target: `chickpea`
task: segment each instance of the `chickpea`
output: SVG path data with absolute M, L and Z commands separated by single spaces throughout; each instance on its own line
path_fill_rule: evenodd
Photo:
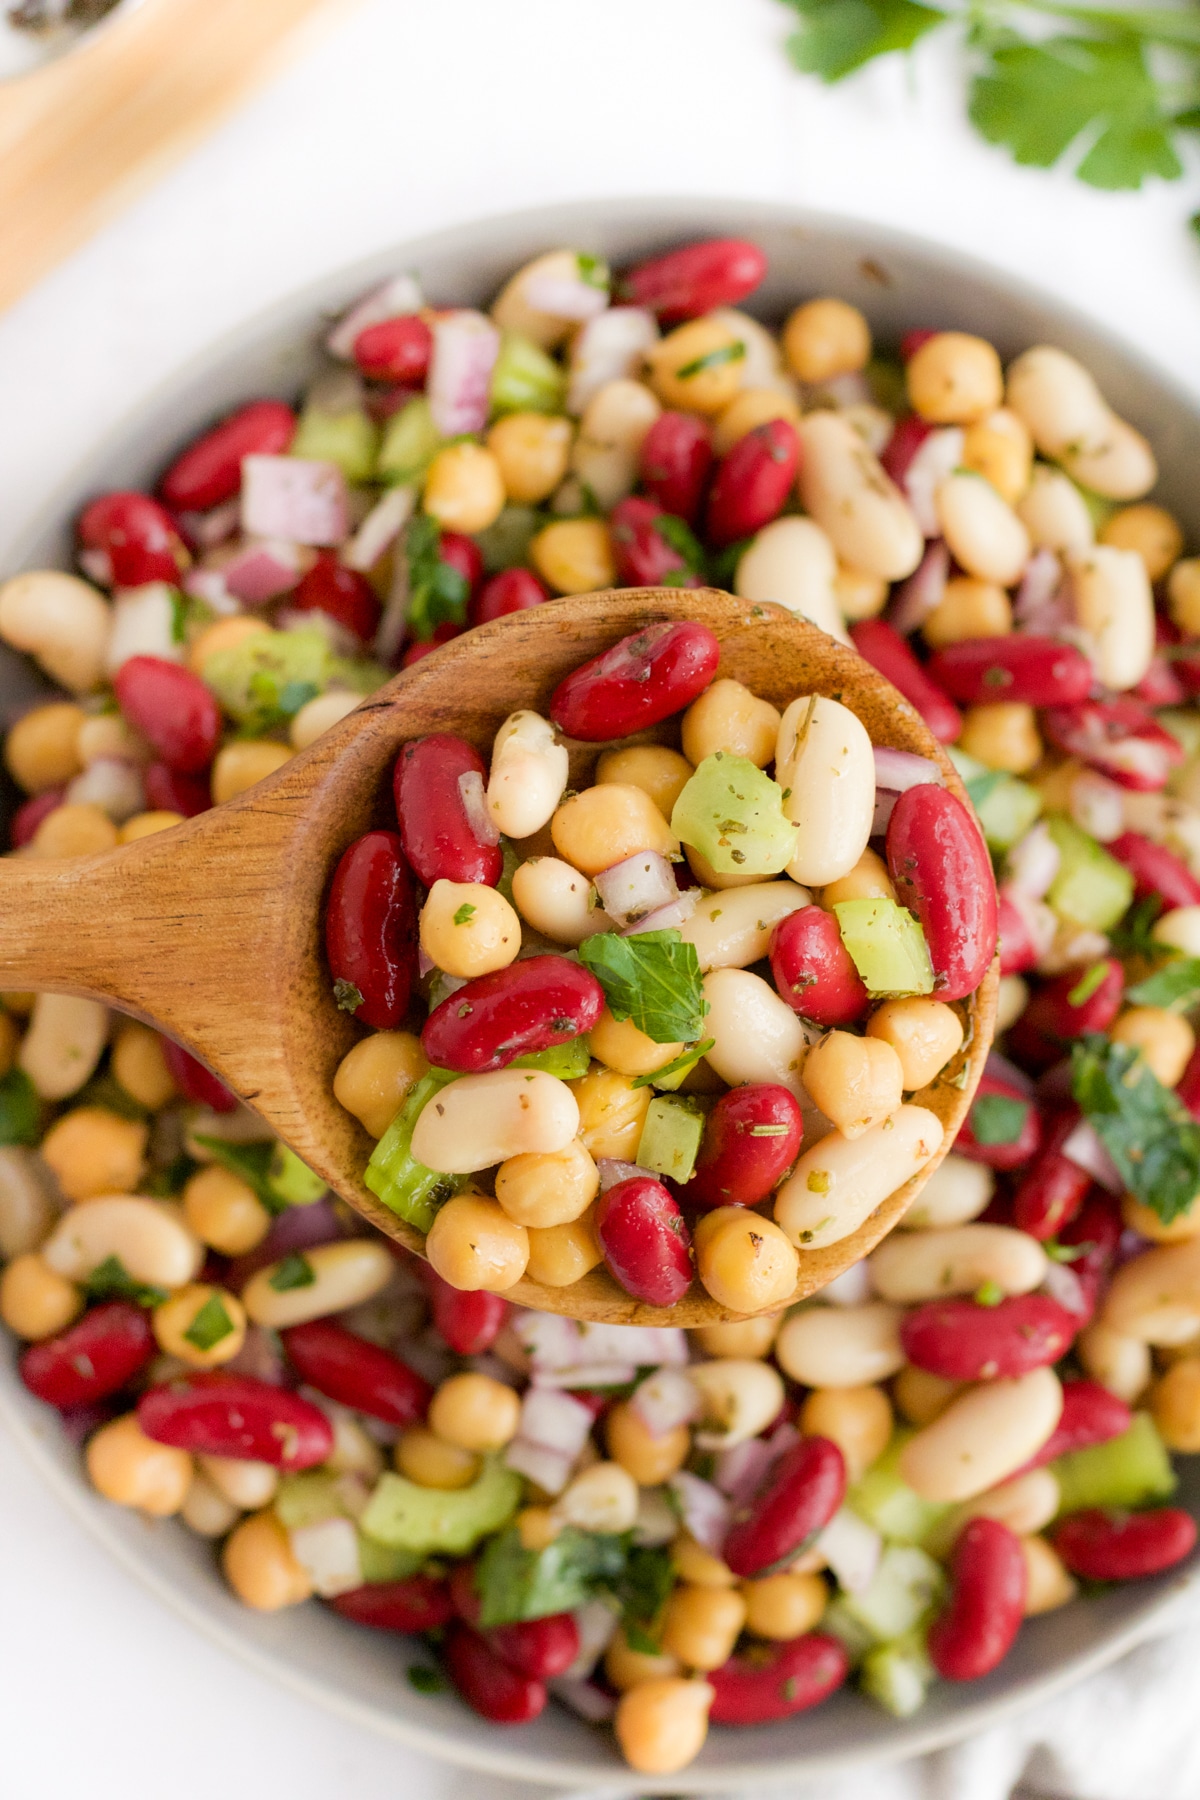
M 896 1405 L 907 1422 L 918 1427 L 931 1423 L 944 1412 L 963 1384 L 934 1374 L 908 1364 L 893 1378 L 892 1391 Z
M 338 1066 L 333 1083 L 334 1094 L 339 1103 L 356 1117 L 373 1138 L 381 1138 L 400 1110 L 410 1090 L 428 1071 L 428 1063 L 418 1037 L 405 1031 L 379 1031 L 355 1044 Z
M 1125 1226 L 1154 1243 L 1174 1243 L 1186 1241 L 1200 1234 L 1200 1208 L 1193 1202 L 1189 1209 L 1179 1214 L 1168 1224 L 1163 1222 L 1154 1209 L 1127 1193 L 1122 1199 L 1122 1215 Z
M 443 1381 L 433 1396 L 428 1413 L 429 1428 L 444 1442 L 464 1450 L 483 1453 L 500 1450 L 516 1435 L 520 1418 L 521 1400 L 512 1387 L 485 1374 L 468 1371 L 450 1377 Z
M 103 1497 L 119 1505 L 134 1508 L 155 1517 L 167 1517 L 181 1510 L 193 1475 L 192 1457 L 185 1451 L 153 1441 L 143 1433 L 133 1412 L 107 1423 L 92 1435 L 85 1450 L 85 1466 L 92 1485 Z
M 829 1590 L 819 1574 L 782 1572 L 742 1583 L 740 1589 L 746 1608 L 745 1629 L 754 1636 L 772 1641 L 790 1641 L 815 1628 L 825 1611 L 829 1601 Z
M 119 713 L 87 714 L 79 728 L 77 742 L 78 761 L 85 770 L 98 760 L 114 759 L 144 766 L 153 759 L 153 752 L 146 741 L 135 733 Z
M 967 639 L 1005 636 L 1013 631 L 1012 607 L 1007 594 L 998 584 L 969 576 L 958 576 L 948 580 L 941 600 L 923 622 L 921 629 L 928 646 L 935 649 Z
M 623 1630 L 618 1629 L 605 1654 L 604 1669 L 607 1680 L 619 1693 L 625 1693 L 649 1680 L 678 1675 L 680 1666 L 677 1658 L 665 1652 L 651 1653 L 634 1649 L 630 1646 Z
M 62 700 L 41 706 L 27 713 L 10 728 L 5 743 L 5 764 L 16 782 L 29 795 L 64 785 L 80 773 L 82 766 L 77 747 L 79 732 L 87 716 L 79 706 Z
M 528 1227 L 529 1253 L 527 1272 L 530 1279 L 551 1287 L 570 1286 L 603 1261 L 602 1252 L 594 1228 L 593 1208 L 589 1208 L 581 1217 L 573 1221 L 545 1228 Z
M 613 783 L 588 788 L 560 804 L 551 820 L 551 833 L 555 848 L 565 861 L 591 877 L 639 852 L 650 850 L 669 857 L 679 855 L 679 844 L 661 813 L 641 788 Z
M 738 1585 L 737 1578 L 723 1560 L 684 1531 L 673 1541 L 671 1548 L 671 1558 L 673 1566 L 680 1579 L 694 1586 L 720 1588 L 732 1588 Z
M 126 820 L 119 828 L 118 839 L 121 844 L 131 843 L 171 828 L 184 822 L 184 815 L 173 811 L 159 810 L 139 813 Z
M 664 1610 L 662 1646 L 686 1667 L 706 1672 L 718 1668 L 729 1658 L 746 1618 L 746 1601 L 737 1590 L 679 1584 L 669 1597 Z
M 37 857 L 66 858 L 100 853 L 115 847 L 118 841 L 118 828 L 98 806 L 85 803 L 68 803 L 57 807 L 42 820 L 29 846 L 29 853 Z
M 567 473 L 573 432 L 572 421 L 563 417 L 526 412 L 509 414 L 496 422 L 488 432 L 487 445 L 499 468 L 507 499 L 511 502 L 524 505 L 536 505 L 548 498 Z
M 360 703 L 362 696 L 347 690 L 331 689 L 307 702 L 291 719 L 288 734 L 292 749 L 297 752 L 308 747 L 356 708 Z
M 992 344 L 968 334 L 949 331 L 937 333 L 925 341 L 907 363 L 906 386 L 913 409 L 925 420 L 934 425 L 971 424 L 997 411 L 1004 398 L 1004 377 L 999 357 Z
M 223 1538 L 237 1522 L 241 1515 L 239 1509 L 226 1499 L 205 1475 L 196 1472 L 189 1485 L 181 1511 L 181 1517 L 190 1530 L 202 1537 L 213 1539 Z
M 525 1273 L 529 1251 L 527 1229 L 511 1220 L 495 1200 L 474 1192 L 455 1195 L 439 1210 L 426 1240 L 426 1256 L 438 1274 L 458 1290 L 502 1292 L 515 1285 Z
M 904 1091 L 913 1092 L 926 1087 L 962 1047 L 964 1031 L 961 1019 L 948 1003 L 921 997 L 909 997 L 884 1002 L 875 1009 L 866 1026 L 867 1037 L 888 1043 L 899 1057 Z
M 1146 1064 L 1165 1087 L 1172 1088 L 1178 1084 L 1195 1048 L 1195 1033 L 1185 1018 L 1166 1009 L 1150 1006 L 1134 1006 L 1125 1010 L 1109 1029 L 1112 1041 L 1132 1046 L 1139 1050 Z
M 69 1200 L 82 1201 L 105 1193 L 134 1193 L 144 1171 L 149 1127 L 143 1121 L 126 1119 L 102 1106 L 85 1106 L 66 1112 L 52 1125 L 41 1145 L 41 1155 L 55 1173 L 62 1191 Z
M 1144 501 L 1118 509 L 1112 513 L 1097 535 L 1100 543 L 1137 552 L 1145 562 L 1148 577 L 1153 584 L 1162 580 L 1181 556 L 1184 546 L 1184 534 L 1177 520 L 1164 508 L 1151 502 Z
M 1186 638 L 1200 635 L 1200 557 L 1191 557 L 1177 562 L 1170 574 L 1167 584 L 1168 606 L 1172 620 Z
M 613 1460 L 595 1462 L 576 1474 L 555 1503 L 554 1512 L 563 1522 L 592 1532 L 619 1532 L 631 1529 L 637 1517 L 639 1502 L 638 1487 L 626 1470 Z
M 540 1552 L 551 1545 L 564 1528 L 548 1506 L 525 1506 L 516 1516 L 515 1522 L 523 1549 L 534 1552 Z
M 1176 1362 L 1154 1384 L 1149 1397 L 1150 1409 L 1161 1436 L 1169 1449 L 1178 1453 L 1193 1454 L 1200 1450 L 1200 1357 L 1189 1355 Z
M 520 1225 L 542 1229 L 572 1223 L 585 1213 L 599 1192 L 599 1175 L 594 1161 L 580 1140 L 576 1139 L 562 1151 L 549 1153 L 528 1153 L 511 1158 L 498 1168 L 495 1185 L 496 1198 L 508 1216 Z
M 298 1604 L 311 1597 L 313 1590 L 311 1577 L 293 1554 L 286 1530 L 271 1511 L 263 1511 L 243 1520 L 230 1535 L 222 1550 L 222 1568 L 231 1588 L 244 1605 L 258 1611 L 273 1612 Z
M 397 1441 L 393 1453 L 397 1471 L 418 1486 L 452 1492 L 471 1486 L 478 1476 L 481 1466 L 478 1454 L 442 1439 L 425 1425 L 409 1427 Z
M 838 298 L 818 298 L 795 308 L 783 328 L 782 345 L 787 365 L 800 380 L 809 383 L 820 383 L 864 369 L 870 359 L 872 344 L 869 324 L 858 308 Z
M 188 654 L 188 665 L 192 672 L 202 676 L 205 663 L 215 652 L 233 648 L 249 637 L 270 630 L 267 622 L 252 615 L 241 614 L 233 617 L 220 619 L 205 628 L 191 643 Z
M 847 874 L 828 884 L 821 890 L 821 906 L 829 912 L 838 904 L 848 900 L 870 898 L 896 899 L 896 894 L 885 862 L 881 856 L 868 847 L 863 852 L 855 866 Z
M 461 442 L 447 446 L 436 454 L 427 472 L 422 502 L 424 510 L 445 529 L 465 533 L 481 532 L 495 522 L 503 508 L 506 496 L 501 463 L 492 450 L 471 442 Z
M 609 510 L 634 489 L 638 474 L 641 445 L 662 410 L 658 399 L 643 382 L 622 377 L 604 382 L 587 401 L 580 422 L 579 433 L 570 456 L 573 477 L 564 484 L 559 494 L 565 499 L 572 486 L 587 485 L 600 508 Z M 560 510 L 579 510 L 576 500 Z M 559 505 L 559 495 L 552 504 Z
M 626 1761 L 637 1773 L 670 1774 L 695 1760 L 707 1736 L 708 1714 L 715 1693 L 710 1684 L 677 1678 L 661 1677 L 643 1681 L 621 1697 L 614 1720 L 614 1730 Z
M 842 617 L 849 623 L 875 618 L 883 611 L 890 593 L 888 583 L 882 577 L 839 563 L 834 579 L 834 595 Z
M 815 1389 L 805 1398 L 800 1415 L 800 1428 L 804 1434 L 827 1438 L 839 1446 L 846 1463 L 848 1480 L 857 1480 L 884 1452 L 891 1436 L 893 1421 L 892 1407 L 885 1390 L 873 1384 L 850 1387 Z
M 628 1401 L 619 1403 L 609 1411 L 605 1424 L 606 1443 L 610 1455 L 642 1487 L 653 1487 L 662 1484 L 683 1467 L 691 1448 L 691 1435 L 687 1426 L 681 1424 L 657 1436 L 652 1434 L 633 1405 Z
M 595 783 L 638 787 L 644 791 L 665 819 L 669 819 L 679 795 L 694 771 L 692 766 L 680 752 L 661 745 L 637 745 L 603 752 L 598 761 L 595 774 Z
M 288 746 L 265 739 L 255 740 L 236 740 L 224 746 L 218 753 L 212 768 L 211 788 L 214 804 L 221 804 L 232 799 L 275 772 L 291 759 L 292 751 Z
M 1030 1535 L 1020 1539 L 1026 1567 L 1026 1590 L 1024 1617 L 1036 1616 L 1056 1609 L 1072 1601 L 1078 1593 L 1078 1585 L 1050 1543 L 1041 1535 Z
M 229 1361 L 239 1353 L 245 1340 L 246 1318 L 240 1300 L 226 1290 L 202 1282 L 182 1287 L 154 1309 L 152 1320 L 155 1336 L 163 1352 L 195 1368 L 212 1368 Z
M 37 1341 L 56 1336 L 67 1328 L 84 1309 L 83 1295 L 75 1284 L 52 1270 L 36 1252 L 27 1252 L 13 1258 L 0 1274 L 0 1320 L 21 1339 Z
M 594 1159 L 609 1158 L 631 1162 L 634 1158 L 652 1096 L 649 1087 L 633 1087 L 633 1078 L 596 1065 L 584 1076 L 570 1084 L 580 1110 L 579 1138 Z
M 535 569 L 556 593 L 567 595 L 597 591 L 613 586 L 616 579 L 616 567 L 608 526 L 603 520 L 592 518 L 558 520 L 546 526 L 530 541 L 529 554 Z
M 223 1255 L 241 1256 L 259 1245 L 270 1227 L 271 1216 L 252 1188 L 232 1172 L 216 1163 L 199 1170 L 188 1180 L 183 1193 L 184 1212 L 188 1225 L 202 1242 Z
M 967 709 L 958 748 L 994 769 L 1020 775 L 1034 768 L 1041 758 L 1043 748 L 1038 729 L 1035 709 L 1022 702 L 992 702 L 972 706 Z
M 723 677 L 714 682 L 685 712 L 682 722 L 682 743 L 685 756 L 693 766 L 719 751 L 743 757 L 762 770 L 774 760 L 781 715 L 772 704 L 757 697 L 740 682 Z
M 856 1138 L 892 1114 L 901 1104 L 904 1085 L 903 1066 L 895 1048 L 880 1037 L 860 1038 L 842 1030 L 831 1030 L 811 1048 L 803 1067 L 804 1086 L 814 1104 L 832 1120 L 846 1138 Z
M 514 907 L 495 889 L 481 884 L 452 882 L 441 878 L 434 882 L 420 914 L 420 938 L 422 949 L 434 964 L 448 974 L 468 980 L 506 967 L 514 961 L 521 946 L 521 924 Z
M 1004 407 L 970 425 L 965 432 L 962 458 L 963 466 L 984 476 L 1008 504 L 1015 506 L 1030 486 L 1033 461 L 1033 444 L 1028 428 L 1016 413 Z
M 697 1272 L 704 1288 L 718 1304 L 735 1313 L 750 1313 L 780 1308 L 794 1297 L 799 1264 L 798 1254 L 781 1229 L 773 1222 L 743 1207 L 717 1209 L 701 1222 L 708 1228 L 695 1236 Z
M 640 1076 L 657 1071 L 680 1055 L 684 1047 L 681 1043 L 659 1044 L 633 1024 L 632 1020 L 616 1021 L 607 1006 L 589 1035 L 592 1052 L 599 1061 L 625 1075 Z
M 781 1315 L 761 1315 L 747 1320 L 716 1324 L 698 1328 L 694 1334 L 696 1341 L 705 1354 L 714 1357 L 750 1358 L 768 1356 L 781 1322 Z
M 280 1485 L 279 1471 L 269 1464 L 257 1459 L 229 1458 L 203 1454 L 198 1457 L 200 1470 L 226 1500 L 241 1510 L 255 1510 L 267 1506 L 274 1500 Z
M 763 880 L 760 875 L 728 874 L 716 871 L 694 846 L 687 845 L 683 847 L 686 859 L 698 884 L 707 890 L 722 891 L 755 884 Z
M 720 413 L 732 400 L 741 386 L 746 346 L 728 326 L 711 317 L 692 320 L 670 332 L 646 353 L 651 388 L 665 407 L 686 409 L 708 415 Z
M 721 458 L 742 438 L 758 427 L 776 420 L 783 420 L 794 425 L 799 421 L 800 411 L 794 399 L 779 389 L 766 387 L 747 387 L 740 390 L 719 415 L 714 424 L 712 439 L 715 454 Z

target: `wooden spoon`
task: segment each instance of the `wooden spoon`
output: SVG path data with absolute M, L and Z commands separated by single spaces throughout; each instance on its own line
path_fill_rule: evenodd
M 507 617 L 464 635 L 393 679 L 304 752 L 242 796 L 170 830 L 99 855 L 56 861 L 19 857 L 0 860 L 0 989 L 65 991 L 105 1001 L 160 1027 L 206 1061 L 338 1193 L 382 1232 L 420 1253 L 424 1240 L 368 1191 L 360 1178 L 373 1144 L 332 1095 L 333 1073 L 360 1030 L 334 1003 L 322 948 L 322 904 L 337 857 L 363 831 L 391 823 L 391 766 L 401 742 L 432 732 L 455 731 L 487 754 L 498 725 L 516 708 L 544 709 L 561 677 L 627 634 L 664 619 L 701 621 L 721 640 L 721 669 L 782 709 L 800 692 L 839 697 L 859 715 L 874 742 L 935 759 L 949 788 L 962 795 L 959 777 L 914 710 L 867 662 L 794 614 L 708 590 L 638 589 L 584 595 Z M 673 1310 L 655 1309 L 629 1298 L 601 1266 L 570 1288 L 549 1288 L 526 1278 L 509 1293 L 520 1304 L 593 1321 L 696 1326 L 732 1317 L 696 1284 Z M 918 1099 L 942 1119 L 948 1147 L 969 1106 L 992 1039 L 998 975 L 994 966 L 979 991 L 960 1006 L 966 1026 L 965 1048 Z M 857 1232 L 827 1249 L 802 1253 L 797 1299 L 820 1289 L 874 1246 L 902 1216 L 940 1157 L 892 1195 Z M 571 784 L 587 785 L 601 746 L 573 745 Z M 670 742 L 670 725 L 646 735 Z

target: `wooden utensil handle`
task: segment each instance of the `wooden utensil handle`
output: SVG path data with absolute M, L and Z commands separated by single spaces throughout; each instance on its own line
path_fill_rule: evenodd
M 117 977 L 117 953 L 129 927 L 114 915 L 122 891 L 137 884 L 129 879 L 128 855 L 120 851 L 68 860 L 12 857 L 0 858 L 0 989 L 11 991 L 64 991 L 136 1006 L 136 996 L 124 991 L 127 983 Z

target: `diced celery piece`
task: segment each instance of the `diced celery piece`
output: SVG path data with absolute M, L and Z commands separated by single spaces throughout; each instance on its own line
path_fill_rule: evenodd
M 383 1544 L 359 1531 L 358 1536 L 359 1555 L 364 1583 L 377 1584 L 405 1579 L 420 1570 L 426 1560 L 423 1555 Z
M 989 772 L 987 764 L 954 746 L 948 746 L 946 752 L 964 784 Z
M 892 1642 L 879 1645 L 865 1655 L 859 1671 L 859 1684 L 862 1691 L 895 1717 L 907 1718 L 919 1710 L 936 1675 L 927 1651 L 924 1633 L 915 1630 Z
M 682 1184 L 691 1178 L 703 1136 L 705 1121 L 704 1111 L 695 1100 L 685 1096 L 659 1095 L 650 1102 L 635 1157 L 639 1166 L 671 1177 Z
M 1134 882 L 1133 875 L 1094 839 L 1066 817 L 1055 815 L 1046 820 L 1050 835 L 1060 852 L 1060 866 L 1046 897 L 1053 911 L 1067 923 L 1098 931 L 1109 931 L 1122 917 L 1133 900 Z
M 316 1468 L 282 1477 L 272 1508 L 281 1523 L 288 1531 L 346 1515 L 338 1487 L 340 1477 L 332 1470 Z
M 843 942 L 871 995 L 921 995 L 933 992 L 934 975 L 924 934 L 918 921 L 904 908 L 887 898 L 868 898 L 837 903 L 834 907 Z
M 384 1472 L 359 1520 L 361 1532 L 389 1547 L 422 1554 L 467 1554 L 483 1538 L 501 1530 L 511 1520 L 522 1500 L 523 1479 L 495 1458 L 488 1458 L 476 1480 L 468 1487 L 456 1490 L 441 1490 L 421 1487 L 402 1476 Z
M 267 1176 L 267 1185 L 277 1200 L 288 1206 L 307 1206 L 319 1200 L 327 1190 L 326 1182 L 311 1170 L 290 1148 L 278 1141 L 273 1150 Z
M 796 844 L 796 828 L 783 814 L 783 789 L 746 758 L 719 751 L 703 760 L 683 788 L 672 811 L 671 828 L 681 841 L 695 848 L 719 874 L 772 875 L 780 873 L 791 859 Z
M 359 407 L 336 413 L 310 406 L 302 412 L 289 453 L 298 457 L 331 462 L 340 467 L 348 483 L 359 485 L 369 482 L 374 477 L 379 440 L 379 428 Z
M 846 1499 L 850 1508 L 891 1542 L 922 1544 L 933 1525 L 949 1510 L 948 1504 L 924 1500 L 904 1482 L 899 1473 L 899 1462 L 904 1446 L 914 1434 L 902 1428 L 895 1432 L 887 1449 L 848 1491 Z
M 490 396 L 492 410 L 497 413 L 524 411 L 555 413 L 563 409 L 567 379 L 564 370 L 534 342 L 516 333 L 507 332 L 502 335 L 500 350 L 492 374 Z
M 874 1644 L 873 1635 L 862 1623 L 848 1611 L 843 1597 L 839 1596 L 830 1603 L 820 1618 L 819 1630 L 835 1637 L 843 1644 L 852 1665 L 857 1666 Z
M 1083 498 L 1091 517 L 1094 529 L 1098 537 L 1116 509 L 1113 501 L 1086 487 L 1076 479 L 1074 484 Z
M 529 543 L 544 522 L 533 507 L 510 505 L 505 507 L 494 523 L 476 535 L 475 540 L 482 554 L 486 572 L 490 574 L 526 562 Z
M 417 1118 L 424 1107 L 456 1074 L 442 1070 L 430 1070 L 410 1091 L 401 1110 L 374 1149 L 364 1175 L 365 1184 L 386 1205 L 421 1232 L 428 1233 L 440 1205 L 465 1185 L 466 1177 L 432 1171 L 412 1156 L 412 1135 Z
M 328 639 L 319 628 L 303 627 L 294 630 L 258 632 L 225 649 L 215 650 L 204 662 L 204 681 L 232 719 L 250 729 L 267 730 L 291 718 L 310 699 L 325 689 L 329 676 L 331 653 Z
M 901 1637 L 912 1630 L 929 1611 L 944 1588 L 945 1578 L 940 1565 L 923 1550 L 914 1545 L 893 1544 L 886 1546 L 871 1585 L 863 1593 L 843 1596 L 843 1603 L 849 1615 L 857 1620 L 881 1643 Z
M 1171 1496 L 1178 1481 L 1169 1455 L 1149 1413 L 1139 1412 L 1126 1432 L 1119 1437 L 1064 1455 L 1049 1466 L 1061 1485 L 1060 1515 L 1093 1507 L 1131 1509 Z
M 414 481 L 423 476 L 436 453 L 441 448 L 443 440 L 434 423 L 427 397 L 419 396 L 409 402 L 387 422 L 377 458 L 376 471 L 378 480 L 393 485 Z
M 518 1057 L 510 1066 L 520 1068 L 537 1069 L 551 1074 L 564 1081 L 579 1079 L 586 1074 L 590 1063 L 590 1050 L 588 1038 L 584 1035 L 543 1051 Z
M 1033 786 L 1010 776 L 1005 776 L 983 797 L 974 805 L 989 848 L 999 852 L 1007 850 L 1021 838 L 1036 820 L 1042 809 L 1042 796 Z

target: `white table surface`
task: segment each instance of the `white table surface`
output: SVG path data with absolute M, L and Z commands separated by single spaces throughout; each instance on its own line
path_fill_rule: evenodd
M 951 50 L 928 46 L 910 68 L 894 64 L 832 92 L 791 75 L 780 50 L 789 15 L 772 0 L 367 0 L 311 42 L 273 84 L 87 248 L 0 320 L 0 555 L 55 478 L 109 422 L 209 339 L 319 273 L 395 239 L 501 209 L 586 196 L 687 193 L 786 199 L 906 228 L 961 247 L 1040 283 L 1131 338 L 1200 395 L 1200 250 L 1182 226 L 1195 201 L 1180 183 L 1121 198 L 1097 195 L 1065 178 L 1021 171 L 974 139 L 962 121 Z M 140 1790 L 183 1800 L 326 1800 L 334 1792 L 358 1800 L 456 1800 L 480 1789 L 478 1779 L 439 1770 L 308 1706 L 226 1659 L 129 1582 L 77 1528 L 0 1432 L 0 1692 L 3 1696 L 2 1800 L 124 1800 Z

